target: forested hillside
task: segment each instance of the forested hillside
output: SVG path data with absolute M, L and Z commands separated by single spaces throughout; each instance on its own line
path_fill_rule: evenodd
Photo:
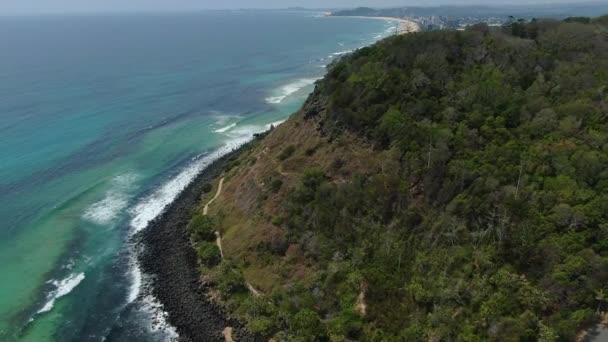
M 608 17 L 591 20 L 535 21 L 492 30 L 481 24 L 464 31 L 438 31 L 396 36 L 358 51 L 332 66 L 300 112 L 276 129 L 226 170 L 224 190 L 204 219 L 197 213 L 191 225 L 205 265 L 203 271 L 232 311 L 248 323 L 250 330 L 263 336 L 287 340 L 462 341 L 567 341 L 600 320 L 600 314 L 608 308 Z M 224 261 L 212 244 L 214 228 L 220 231 L 224 240 Z M 249 294 L 245 281 L 261 292 L 259 296 Z

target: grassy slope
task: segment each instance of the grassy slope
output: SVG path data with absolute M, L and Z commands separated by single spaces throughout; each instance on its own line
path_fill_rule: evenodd
M 308 262 L 296 244 L 289 245 L 284 257 L 268 258 L 266 254 L 257 252 L 258 247 L 267 244 L 286 244 L 286 232 L 276 221 L 283 211 L 282 205 L 291 191 L 300 182 L 300 178 L 306 169 L 315 167 L 326 171 L 327 175 L 336 183 L 346 182 L 354 172 L 365 172 L 374 173 L 381 172 L 384 154 L 389 153 L 373 151 L 370 145 L 350 134 L 341 136 L 339 141 L 332 142 L 319 131 L 318 120 L 304 120 L 304 112 L 300 112 L 274 130 L 252 150 L 240 157 L 240 165 L 228 172 L 222 195 L 213 206 L 209 214 L 222 217 L 221 228 L 225 252 L 228 257 L 243 261 L 243 270 L 248 281 L 255 287 L 266 293 L 270 293 L 276 287 L 296 280 L 313 281 L 315 276 L 315 265 Z M 284 160 L 280 160 L 279 155 L 289 146 L 296 146 L 293 154 Z M 280 180 L 282 184 L 276 194 L 271 188 L 272 181 Z M 337 170 L 335 166 L 337 160 L 342 160 L 346 163 Z

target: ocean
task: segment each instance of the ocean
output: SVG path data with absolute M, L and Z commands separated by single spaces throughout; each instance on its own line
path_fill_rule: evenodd
M 131 237 L 153 220 L 208 163 L 273 125 L 280 123 L 299 108 L 328 64 L 340 56 L 393 33 L 398 24 L 381 20 L 354 18 L 325 18 L 321 13 L 301 11 L 214 11 L 194 13 L 0 17 L 0 276 L 0 341 L 102 341 L 106 339 L 164 341 L 177 335 L 166 322 L 151 319 L 161 309 L 155 299 L 141 294 L 145 277 L 139 270 Z

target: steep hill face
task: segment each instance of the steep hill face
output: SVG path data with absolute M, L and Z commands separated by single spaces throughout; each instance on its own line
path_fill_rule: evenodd
M 272 131 L 225 170 L 222 190 L 203 220 L 198 212 L 191 225 L 208 280 L 214 283 L 230 309 L 247 322 L 250 330 L 264 336 L 298 340 L 531 340 L 571 340 L 584 328 L 598 321 L 605 309 L 608 275 L 608 29 L 605 17 L 586 23 L 537 21 L 492 31 L 482 24 L 464 32 L 440 31 L 394 37 L 360 50 L 332 66 L 300 112 Z M 212 229 L 221 232 L 224 257 L 221 263 L 213 244 Z

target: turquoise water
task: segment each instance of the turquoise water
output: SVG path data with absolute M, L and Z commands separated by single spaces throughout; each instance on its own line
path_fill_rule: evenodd
M 379 20 L 347 18 L 325 18 L 313 12 L 234 12 L 184 14 L 17 17 L 0 17 L 0 275 L 0 341 L 100 341 L 108 336 L 114 340 L 162 340 L 175 335 L 170 327 L 149 321 L 156 303 L 140 291 L 142 277 L 132 256 L 129 236 L 145 228 L 196 174 L 215 158 L 296 111 L 313 87 L 313 82 L 325 73 L 324 66 L 341 54 L 370 43 L 391 33 L 396 24 Z

